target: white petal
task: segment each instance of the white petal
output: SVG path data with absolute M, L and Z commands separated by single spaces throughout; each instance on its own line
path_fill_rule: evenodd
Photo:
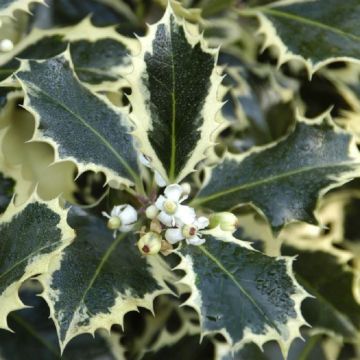
M 201 238 L 200 237 L 195 235 L 196 236 L 194 236 L 190 238 L 186 239 L 186 241 L 188 244 L 198 246 L 203 244 L 204 242 L 205 244 L 205 239 Z
M 126 205 L 117 205 L 119 206 L 114 206 L 111 212 L 111 216 L 115 216 L 120 217 L 122 211 Z
M 156 199 L 155 205 L 159 210 L 163 210 L 163 206 L 165 201 L 166 201 L 166 198 L 162 195 L 160 195 L 157 200 Z
M 150 160 L 149 158 L 142 154 L 141 155 L 140 153 L 139 158 L 140 163 L 149 168 L 151 167 Z
M 154 172 L 155 174 L 154 178 L 156 183 L 159 187 L 164 187 L 168 184 L 167 183 L 163 177 L 161 176 L 159 172 L 155 170 Z
M 193 224 L 196 218 L 196 214 L 194 209 L 188 206 L 183 205 L 179 205 L 175 214 L 176 215 L 174 215 L 178 223 L 178 224 L 182 225 L 187 224 L 185 225 L 189 225 Z
M 107 213 L 104 211 L 102 213 L 103 216 L 109 219 L 112 217 Z
M 119 230 L 121 232 L 128 232 L 133 229 L 134 225 L 135 224 L 125 224 L 121 226 Z
M 169 185 L 165 188 L 164 193 L 167 198 L 175 202 L 178 202 L 182 194 L 182 188 L 180 185 L 176 184 L 172 184 L 170 185 Z
M 174 217 L 167 214 L 163 211 L 162 210 L 158 216 L 158 219 L 165 225 L 169 227 L 172 227 L 173 225 L 173 221 Z
M 203 229 L 207 227 L 209 225 L 209 221 L 208 218 L 204 217 L 199 217 L 195 222 L 195 226 L 199 229 Z
M 130 205 L 126 205 L 123 209 L 120 215 L 120 218 L 122 222 L 124 225 L 131 224 L 137 221 L 137 213 L 135 209 Z
M 165 237 L 167 241 L 171 244 L 174 244 L 184 239 L 184 237 L 182 234 L 181 230 L 177 228 L 173 228 L 171 229 L 167 229 L 165 233 Z

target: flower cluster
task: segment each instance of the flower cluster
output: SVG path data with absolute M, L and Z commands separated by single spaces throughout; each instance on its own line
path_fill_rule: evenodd
M 235 231 L 237 220 L 236 216 L 230 213 L 222 213 L 212 214 L 209 219 L 203 216 L 197 217 L 195 211 L 192 207 L 182 204 L 188 197 L 191 190 L 189 184 L 171 184 L 166 187 L 162 195 L 159 195 L 154 204 L 147 207 L 145 213 L 147 217 L 152 220 L 150 226 L 150 231 L 146 231 L 144 226 L 140 232 L 141 236 L 137 244 L 140 251 L 145 255 L 157 254 L 160 251 L 166 254 L 168 250 L 172 249 L 172 245 L 184 240 L 190 245 L 200 246 L 206 241 L 202 236 L 201 230 L 210 226 L 211 228 L 219 226 L 223 231 Z M 114 231 L 114 238 L 118 232 L 127 232 L 133 229 L 135 223 L 138 217 L 137 211 L 130 204 L 125 204 L 114 207 L 109 215 L 104 211 L 102 215 L 108 218 L 107 227 Z M 165 237 L 166 241 L 162 238 Z
M 205 217 L 197 217 L 194 209 L 188 206 L 182 204 L 188 197 L 188 190 L 187 186 L 183 187 L 177 184 L 172 184 L 165 187 L 164 194 L 159 196 L 155 203 L 155 207 L 158 213 L 156 218 L 167 228 L 165 232 L 165 238 L 171 245 L 185 239 L 188 244 L 195 245 L 200 245 L 205 242 L 199 231 L 205 228 L 209 225 L 209 220 Z

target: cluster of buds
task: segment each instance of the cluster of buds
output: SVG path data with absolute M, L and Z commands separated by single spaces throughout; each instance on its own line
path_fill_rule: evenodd
M 141 236 L 137 244 L 141 253 L 145 255 L 151 255 L 161 252 L 165 254 L 169 253 L 173 245 L 185 239 L 187 244 L 197 246 L 202 245 L 205 241 L 202 234 L 202 229 L 219 227 L 224 231 L 235 231 L 237 224 L 237 217 L 231 213 L 225 212 L 212 214 L 209 219 L 203 216 L 197 217 L 194 208 L 183 204 L 190 194 L 191 189 L 189 184 L 171 184 L 166 187 L 163 194 L 159 196 L 155 202 L 146 209 L 145 213 L 147 218 L 151 219 L 150 232 L 144 226 L 140 232 Z M 120 232 L 127 232 L 133 229 L 135 223 L 138 217 L 136 210 L 131 205 L 125 204 L 114 207 L 109 215 L 103 211 L 103 215 L 108 218 L 107 227 L 114 231 L 114 237 Z
M 235 231 L 237 226 L 237 219 L 235 215 L 231 213 L 225 212 L 214 214 L 210 216 L 210 220 L 203 216 L 197 217 L 195 210 L 191 207 L 183 204 L 190 194 L 191 189 L 189 184 L 186 183 L 181 185 L 177 184 L 168 185 L 165 189 L 163 194 L 158 197 L 154 204 L 150 205 L 146 210 L 146 216 L 152 220 L 149 233 L 144 234 L 139 241 L 139 248 L 142 253 L 147 254 L 152 254 L 160 251 L 166 253 L 175 244 L 183 240 L 188 244 L 197 246 L 202 245 L 205 241 L 202 235 L 202 229 L 219 227 L 224 231 Z M 164 232 L 165 242 L 162 236 L 162 232 Z M 156 226 L 156 230 L 151 228 Z

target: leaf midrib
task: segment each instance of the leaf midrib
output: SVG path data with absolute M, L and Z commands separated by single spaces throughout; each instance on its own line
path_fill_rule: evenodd
M 176 101 L 175 90 L 176 86 L 175 79 L 175 67 L 173 51 L 172 27 L 171 20 L 170 18 L 169 29 L 169 34 L 171 49 L 171 60 L 172 82 L 172 90 L 171 94 L 172 108 L 171 131 L 171 157 L 170 162 L 169 177 L 171 183 L 175 180 L 175 175 L 176 153 Z
M 208 196 L 204 197 L 195 198 L 191 203 L 191 205 L 197 205 L 202 204 L 215 199 L 221 196 L 227 195 L 231 193 L 243 190 L 246 190 L 282 179 L 284 178 L 293 176 L 319 169 L 342 167 L 343 166 L 351 166 L 360 165 L 360 163 L 353 161 L 346 161 L 348 162 L 343 162 L 335 164 L 327 164 L 319 166 L 311 166 L 302 168 L 292 171 L 287 172 L 267 178 L 245 184 L 240 185 Z
M 121 233 L 112 243 L 102 257 L 98 265 L 95 270 L 94 274 L 90 280 L 89 284 L 85 290 L 76 308 L 74 309 L 79 309 L 80 307 L 84 302 L 88 293 L 91 289 L 96 280 L 101 272 L 102 269 L 112 253 L 123 239 L 126 237 L 127 233 Z
M 237 280 L 232 273 L 228 271 L 218 258 L 209 251 L 206 249 L 204 245 L 200 245 L 199 248 L 210 260 L 214 262 L 223 273 L 232 280 L 232 281 L 236 286 L 254 306 L 256 309 L 269 325 L 273 327 L 281 336 L 281 331 L 275 323 L 270 319 L 269 318 L 265 312 L 261 307 L 255 300 Z
M 26 83 L 29 88 L 39 92 L 56 104 L 57 104 L 72 115 L 72 116 L 78 120 L 96 136 L 100 139 L 103 144 L 112 152 L 117 159 L 124 167 L 128 173 L 135 181 L 139 181 L 139 177 L 137 175 L 123 158 L 113 147 L 99 132 L 90 125 L 86 123 L 86 121 L 79 115 L 75 113 L 63 103 L 52 97 L 43 90 L 34 84 L 22 79 Z

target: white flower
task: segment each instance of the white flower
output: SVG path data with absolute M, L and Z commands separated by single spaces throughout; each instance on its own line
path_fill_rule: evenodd
M 205 228 L 209 225 L 209 220 L 205 217 L 200 217 L 191 224 L 185 224 L 179 227 L 180 228 L 175 228 L 167 229 L 165 233 L 165 238 L 169 243 L 174 244 L 184 239 L 186 240 L 187 244 L 196 245 L 201 245 L 206 241 L 202 237 L 201 233 L 198 231 Z
M 109 229 L 114 230 L 114 237 L 116 237 L 117 231 L 124 232 L 128 232 L 133 228 L 134 224 L 137 220 L 138 216 L 136 210 L 132 206 L 127 204 L 122 204 L 124 205 L 114 206 L 110 214 L 102 211 L 102 215 L 109 219 L 107 225 Z
M 171 184 L 166 187 L 164 191 L 165 196 L 161 195 L 158 198 L 155 203 L 155 205 L 160 211 L 158 218 L 163 224 L 169 227 L 177 225 L 190 224 L 195 221 L 196 215 L 194 209 L 188 206 L 182 205 L 181 204 L 187 197 L 188 195 L 182 196 L 182 187 L 177 184 Z
M 142 154 L 140 154 L 139 157 L 140 162 L 145 166 L 153 170 L 154 172 L 154 179 L 156 183 L 159 187 L 165 187 L 167 183 L 157 170 L 153 169 L 151 165 L 151 160 L 146 156 Z

